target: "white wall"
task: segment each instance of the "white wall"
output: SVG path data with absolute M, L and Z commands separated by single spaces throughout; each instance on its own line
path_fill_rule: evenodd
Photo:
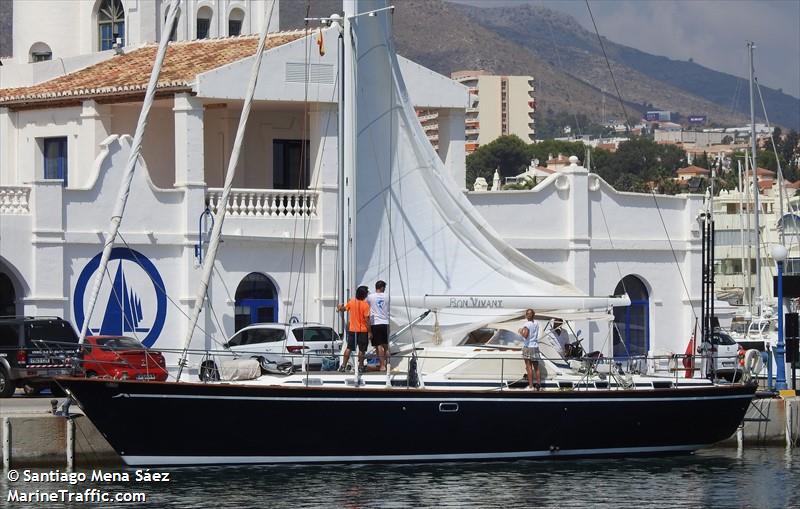
M 700 289 L 700 237 L 696 217 L 702 202 L 702 196 L 658 196 L 658 209 L 651 195 L 618 192 L 595 175 L 589 174 L 582 168 L 572 167 L 550 177 L 530 191 L 468 192 L 467 197 L 494 229 L 514 247 L 549 270 L 571 281 L 586 293 L 599 296 L 612 294 L 621 279 L 628 274 L 640 277 L 649 292 L 650 350 L 683 352 L 692 331 L 695 313 L 699 313 Z M 605 327 L 580 325 L 589 337 L 588 347 L 612 353 L 612 341 Z

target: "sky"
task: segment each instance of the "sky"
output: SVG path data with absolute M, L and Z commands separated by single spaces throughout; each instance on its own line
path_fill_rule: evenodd
M 754 57 L 756 74 L 760 83 L 800 98 L 800 0 L 588 0 L 600 34 L 615 42 L 636 48 L 649 53 L 681 60 L 693 58 L 695 62 L 712 69 L 744 77 L 749 74 L 746 41 L 753 40 L 756 46 Z M 585 0 L 454 0 L 484 7 L 528 3 L 535 6 L 542 6 L 569 14 L 590 31 L 594 32 L 588 12 Z

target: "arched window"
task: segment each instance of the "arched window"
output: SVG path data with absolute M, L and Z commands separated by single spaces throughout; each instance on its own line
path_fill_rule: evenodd
M 16 292 L 11 279 L 7 274 L 0 272 L 0 316 L 9 316 L 17 314 L 16 311 Z
M 209 7 L 205 6 L 199 9 L 197 13 L 196 30 L 196 39 L 205 39 L 210 37 L 211 19 L 212 21 L 213 13 Z
M 237 36 L 241 34 L 242 27 L 244 18 L 244 11 L 237 8 L 233 8 L 229 14 L 228 27 L 228 36 Z
M 120 47 L 125 45 L 125 15 L 123 6 L 121 0 L 103 0 L 98 9 L 98 31 L 99 51 L 112 49 L 117 39 L 121 39 Z
M 50 48 L 46 43 L 41 42 L 37 42 L 31 46 L 29 53 L 30 58 L 29 59 L 30 62 L 38 62 L 50 60 L 52 59 L 52 52 Z
M 277 291 L 273 282 L 264 274 L 253 272 L 244 277 L 237 288 L 235 295 L 235 327 L 236 331 L 253 323 L 268 323 L 278 321 L 278 304 Z
M 627 275 L 619 282 L 614 291 L 615 295 L 627 293 L 631 300 L 631 305 L 627 307 L 614 307 L 614 336 L 613 349 L 614 357 L 625 357 L 646 355 L 649 349 L 649 296 L 646 286 L 637 276 Z

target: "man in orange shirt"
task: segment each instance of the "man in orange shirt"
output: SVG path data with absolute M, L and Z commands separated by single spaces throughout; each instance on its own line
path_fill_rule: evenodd
M 343 357 L 343 363 L 339 371 L 344 371 L 348 363 L 352 351 L 358 346 L 358 359 L 359 371 L 363 371 L 363 363 L 366 350 L 368 347 L 368 322 L 370 314 L 370 308 L 365 299 L 369 293 L 368 287 L 364 286 L 359 286 L 356 291 L 356 296 L 345 304 L 339 304 L 336 309 L 340 312 L 348 311 L 349 315 L 347 341 L 347 345 Z

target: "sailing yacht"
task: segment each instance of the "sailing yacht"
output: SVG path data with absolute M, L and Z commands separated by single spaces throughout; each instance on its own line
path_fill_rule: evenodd
M 543 391 L 527 390 L 513 320 L 528 306 L 542 314 L 608 320 L 610 307 L 631 303 L 626 296 L 588 296 L 507 245 L 455 189 L 424 134 L 409 101 L 391 38 L 392 8 L 382 1 L 344 0 L 344 15 L 324 20 L 341 28 L 344 86 L 340 104 L 341 173 L 340 298 L 362 281 L 387 280 L 394 333 L 392 362 L 386 372 L 302 372 L 291 374 L 266 374 L 250 380 L 147 382 L 67 378 L 58 380 L 128 465 L 172 465 L 387 461 L 438 461 L 680 453 L 693 451 L 729 437 L 740 424 L 756 389 L 748 384 L 717 385 L 705 379 L 682 379 L 674 369 L 667 377 L 622 373 L 613 362 L 567 361 L 543 346 Z M 158 416 L 158 427 L 142 427 L 132 416 Z M 468 332 L 480 328 L 496 331 L 480 341 Z M 225 439 L 209 440 L 209 429 L 223 432 Z M 276 439 L 288 431 L 297 439 Z M 212 250 L 205 262 L 213 264 Z

